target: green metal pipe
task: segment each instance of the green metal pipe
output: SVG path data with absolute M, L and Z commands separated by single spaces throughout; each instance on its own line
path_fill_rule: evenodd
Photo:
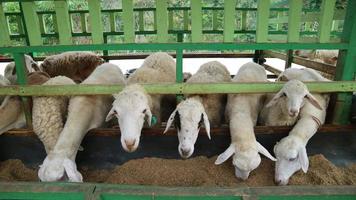
M 320 49 L 339 49 L 344 50 L 350 47 L 348 43 L 280 43 L 164 43 L 160 44 L 156 43 L 129 43 L 120 45 L 114 44 L 102 44 L 80 45 L 67 45 L 45 46 L 7 47 L 0 49 L 0 53 L 17 53 L 40 52 L 56 52 L 71 51 L 74 49 L 78 51 L 84 51 L 107 50 L 149 50 L 153 51 L 162 50 L 227 50 L 250 50 L 257 49 L 261 50 L 276 49 Z

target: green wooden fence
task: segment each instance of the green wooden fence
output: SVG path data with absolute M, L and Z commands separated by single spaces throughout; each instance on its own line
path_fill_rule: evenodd
M 0 4 L 0 54 L 11 54 L 16 63 L 20 86 L 13 86 L 0 88 L 0 94 L 6 94 L 26 96 L 31 95 L 59 95 L 68 94 L 67 86 L 54 86 L 49 89 L 43 86 L 26 86 L 26 78 L 24 72 L 24 54 L 28 53 L 59 52 L 76 50 L 81 51 L 103 51 L 105 55 L 112 51 L 171 51 L 176 52 L 177 62 L 177 84 L 169 85 L 145 85 L 150 93 L 223 93 L 274 92 L 281 88 L 281 84 L 241 84 L 189 85 L 182 83 L 182 60 L 184 52 L 193 51 L 225 51 L 258 50 L 329 49 L 339 49 L 340 53 L 334 83 L 308 84 L 314 92 L 339 92 L 336 98 L 333 116 L 333 123 L 344 124 L 349 123 L 349 117 L 352 91 L 356 88 L 355 76 L 356 50 L 356 1 L 349 0 L 346 9 L 335 9 L 335 0 L 323 0 L 319 9 L 302 8 L 303 0 L 289 0 L 289 6 L 274 8 L 269 0 L 258 0 L 255 8 L 236 7 L 238 0 L 229 0 L 221 1 L 223 6 L 213 7 L 206 7 L 201 0 L 192 0 L 189 7 L 169 7 L 169 0 L 156 0 L 155 7 L 139 8 L 135 7 L 132 0 L 122 0 L 122 7 L 108 10 L 101 9 L 100 0 L 88 0 L 88 9 L 80 10 L 69 10 L 68 1 L 64 0 L 49 1 L 54 4 L 53 10 L 45 11 L 37 10 L 36 1 L 4 1 Z M 109 94 L 120 91 L 121 86 L 71 86 L 75 94 L 88 94 L 89 90 L 93 94 Z M 17 2 L 20 11 L 5 12 L 4 5 L 10 2 Z M 73 16 L 80 16 L 81 31 L 73 30 Z M 90 38 L 90 44 L 77 45 L 74 39 L 83 36 Z M 211 27 L 207 29 L 202 17 L 204 13 L 211 13 Z M 139 35 L 146 37 L 155 35 L 154 43 L 136 41 Z M 223 40 L 212 43 L 205 37 L 211 34 L 220 35 Z M 146 28 L 147 13 L 152 13 L 153 29 Z M 45 45 L 44 41 L 49 38 L 58 39 L 58 45 Z M 174 21 L 176 13 L 182 13 L 181 26 Z M 121 36 L 123 41 L 108 42 L 110 36 Z M 238 36 L 252 35 L 256 39 L 243 41 Z M 44 19 L 52 19 L 54 26 L 53 30 L 47 26 Z M 249 27 L 249 19 L 255 15 L 256 27 Z M 103 16 L 108 16 L 108 22 L 109 28 L 104 27 Z M 318 24 L 317 30 L 307 28 L 311 23 Z M 13 32 L 10 27 L 17 26 L 17 31 Z M 25 41 L 21 46 L 20 40 Z

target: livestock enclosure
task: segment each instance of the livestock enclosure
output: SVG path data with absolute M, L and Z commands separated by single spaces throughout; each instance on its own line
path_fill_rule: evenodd
M 318 141 L 314 140 L 316 146 L 339 137 L 346 140 L 336 142 L 332 148 L 346 150 L 347 154 L 329 155 L 336 157 L 346 155 L 342 158 L 338 158 L 337 162 L 356 162 L 355 139 L 356 127 L 352 122 L 352 96 L 356 89 L 356 0 L 320 0 L 313 6 L 305 6 L 313 0 L 257 0 L 253 1 L 225 0 L 210 1 L 206 0 L 177 1 L 171 0 L 140 1 L 136 0 L 119 0 L 107 7 L 105 1 L 95 0 L 85 0 L 83 5 L 74 0 L 49 0 L 45 1 L 27 0 L 1 0 L 0 6 L 0 62 L 15 61 L 18 78 L 18 85 L 0 87 L 0 95 L 21 95 L 28 128 L 9 131 L 0 137 L 0 160 L 19 158 L 33 165 L 38 164 L 44 155 L 42 148 L 33 137 L 29 96 L 100 95 L 118 93 L 124 86 L 107 85 L 27 86 L 24 54 L 30 54 L 38 61 L 43 60 L 45 56 L 68 51 L 92 51 L 102 56 L 105 60 L 145 58 L 150 52 L 163 51 L 168 52 L 176 58 L 176 84 L 147 84 L 143 86 L 150 94 L 176 94 L 179 99 L 185 94 L 240 93 L 269 93 L 279 91 L 284 83 L 247 83 L 187 84 L 183 82 L 183 58 L 250 58 L 261 64 L 276 77 L 281 71 L 263 63 L 264 58 L 279 58 L 286 61 L 285 68 L 290 68 L 293 62 L 318 70 L 326 77 L 334 79 L 329 82 L 311 82 L 306 84 L 311 92 L 324 93 L 333 93 L 328 109 L 327 122 L 318 132 L 327 139 Z M 26 182 L 16 183 L 0 182 L 0 199 L 189 199 L 356 199 L 356 186 L 326 186 L 244 187 L 240 188 L 200 187 L 194 188 L 114 185 L 91 183 L 76 184 L 68 183 L 40 183 Z M 313 61 L 293 55 L 293 50 L 300 49 L 311 50 L 316 49 L 339 50 L 337 66 Z M 99 144 L 117 137 L 118 128 L 91 130 L 88 141 L 97 142 L 88 146 L 88 150 L 93 152 L 100 148 Z M 289 132 L 290 127 L 256 127 L 256 134 L 265 139 L 265 143 L 271 145 L 271 137 L 278 137 Z M 164 142 L 166 137 L 172 144 L 174 131 L 170 130 L 167 136 L 160 136 L 163 128 L 157 129 L 144 129 L 143 134 L 148 145 L 144 148 L 155 146 L 146 137 L 159 137 L 159 141 Z M 112 159 L 121 164 L 124 160 L 150 155 L 141 152 L 138 156 L 114 156 L 106 149 L 98 152 L 107 155 L 101 160 Z M 226 139 L 228 131 L 226 127 L 212 129 L 213 134 Z M 100 156 L 82 155 L 83 163 L 100 162 Z M 214 148 L 210 151 L 200 151 L 202 155 L 214 155 L 222 149 Z M 151 150 L 166 158 L 175 157 Z M 29 152 L 33 153 L 33 160 L 25 154 Z M 110 143 L 107 147 L 114 147 L 117 143 Z

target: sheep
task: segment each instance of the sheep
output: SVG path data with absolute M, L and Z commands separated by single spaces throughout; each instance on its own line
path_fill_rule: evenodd
M 10 62 L 5 68 L 4 74 L 7 79 L 9 80 L 11 85 L 17 85 L 17 76 L 16 71 L 15 62 Z M 25 75 L 35 71 L 41 71 L 41 69 L 38 65 L 32 58 L 31 56 L 25 55 Z
M 329 64 L 334 65 L 336 65 L 336 63 L 338 59 L 338 50 L 296 50 L 295 53 L 296 55 L 304 58 L 308 58 L 312 60 L 319 61 Z
M 109 112 L 111 103 L 113 99 L 111 95 L 95 95 L 91 96 L 74 96 L 69 101 L 67 121 L 52 151 L 46 157 L 38 172 L 38 175 L 41 181 L 57 181 L 66 176 L 71 182 L 82 182 L 82 176 L 77 169 L 75 162 L 76 155 L 81 142 L 86 133 L 91 129 L 99 127 L 104 122 L 106 114 Z M 106 63 L 97 67 L 90 76 L 81 83 L 82 85 L 89 84 L 125 84 L 125 79 L 123 74 L 119 68 L 115 65 Z
M 15 128 L 21 128 L 25 126 L 26 122 L 20 97 L 16 96 L 2 96 L 1 98 L 0 113 L 0 135 L 7 131 L 12 129 Z M 2 86 L 6 86 L 10 85 L 10 81 L 5 78 L 4 76 L 0 75 L 0 85 Z
M 306 145 L 309 140 L 316 132 L 320 125 L 324 124 L 325 120 L 326 112 L 329 100 L 329 95 L 325 94 L 311 94 L 306 86 L 300 81 L 328 81 L 314 70 L 310 69 L 292 69 L 294 68 L 285 70 L 280 76 L 279 79 L 289 80 L 279 92 L 270 100 L 267 103 L 262 110 L 261 115 L 263 125 L 294 125 L 288 136 L 284 138 L 274 146 L 274 150 L 277 160 L 275 170 L 275 182 L 280 185 L 286 185 L 293 174 L 300 169 L 305 173 L 307 172 L 309 164 L 306 149 Z
M 164 96 L 170 96 L 168 95 L 153 95 L 147 94 L 144 88 L 139 83 L 173 83 L 175 80 L 175 62 L 171 56 L 166 53 L 160 52 L 149 55 L 144 62 L 128 79 L 128 85 L 118 94 L 114 94 L 114 100 L 112 108 L 106 117 L 106 121 L 110 120 L 115 116 L 117 117 L 121 133 L 121 143 L 124 150 L 128 152 L 134 152 L 137 148 L 139 144 L 141 132 L 145 119 L 147 119 L 147 123 L 149 126 L 154 125 L 154 123 L 160 124 L 161 120 L 161 101 Z
M 223 120 L 224 110 L 226 103 L 226 95 L 222 94 L 211 94 L 209 95 L 189 95 L 187 99 L 179 103 L 169 118 L 164 133 L 168 130 L 174 120 L 175 122 L 175 126 L 177 130 L 179 143 L 178 150 L 182 158 L 188 158 L 194 153 L 194 146 L 201 126 L 203 123 L 207 134 L 210 140 L 210 123 L 212 127 L 219 127 Z M 197 72 L 191 78 L 187 80 L 187 83 L 207 83 L 230 82 L 231 80 L 230 73 L 224 65 L 216 61 L 208 62 L 202 65 Z
M 77 83 L 80 83 L 90 75 L 96 67 L 104 63 L 103 59 L 95 54 L 90 52 L 66 52 L 56 55 L 50 56 L 45 59 L 41 65 L 41 68 L 52 77 L 59 76 L 65 76 L 72 79 Z
M 226 117 L 229 123 L 231 138 L 231 143 L 227 150 L 218 156 L 218 157 L 214 164 L 218 165 L 226 161 L 229 157 L 233 156 L 233 164 L 235 168 L 235 173 L 236 177 L 245 180 L 247 179 L 251 171 L 257 168 L 261 161 L 260 153 L 264 155 L 271 160 L 276 161 L 276 159 L 256 140 L 254 132 L 254 126 L 256 125 L 258 114 L 263 105 L 264 95 L 262 94 L 229 94 L 226 109 Z M 232 81 L 237 83 L 240 82 L 267 82 L 267 76 L 264 68 L 256 63 L 249 62 L 242 66 Z
M 67 96 L 52 97 L 50 96 L 42 96 L 38 97 L 33 97 L 32 117 L 33 129 L 35 133 L 43 143 L 47 154 L 52 150 L 56 143 L 60 133 L 61 133 L 67 112 L 68 98 Z M 37 73 L 34 75 L 29 76 L 29 80 L 33 80 L 35 76 L 37 80 L 40 79 L 40 83 L 36 82 L 41 85 L 67 85 L 75 84 L 74 81 L 64 76 L 59 76 L 51 78 L 42 75 L 42 74 Z M 45 82 L 43 84 L 41 82 Z

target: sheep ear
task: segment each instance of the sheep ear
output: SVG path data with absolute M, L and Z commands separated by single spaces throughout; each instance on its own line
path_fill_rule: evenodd
M 150 128 L 152 124 L 153 126 L 152 121 L 152 113 L 149 108 L 146 110 L 147 122 L 149 126 Z
M 277 81 L 288 81 L 288 80 L 287 76 L 283 75 L 279 76 L 281 77 L 278 77 Z
M 8 103 L 11 97 L 12 96 L 6 96 L 2 102 L 0 108 L 1 109 L 5 107 Z
M 232 144 L 224 151 L 226 152 L 224 152 L 218 156 L 217 160 L 215 161 L 215 165 L 218 165 L 224 162 L 234 154 L 235 150 Z
M 277 159 L 270 154 L 267 149 L 264 148 L 260 143 L 256 141 L 257 147 L 258 152 L 262 154 L 268 158 L 273 161 L 277 161 Z
M 117 113 L 115 109 L 114 110 L 114 106 L 109 112 L 107 116 L 106 117 L 105 121 L 107 122 L 111 120 Z
M 299 156 L 299 161 L 301 165 L 302 169 L 304 173 L 307 173 L 309 165 L 309 162 L 307 154 L 306 149 L 307 148 L 303 147 L 299 150 L 298 154 L 299 152 L 298 158 Z
M 75 162 L 67 158 L 66 157 L 63 161 L 63 165 L 66 173 L 68 177 L 70 182 L 83 182 L 83 178 L 79 171 L 77 169 Z
M 282 96 L 283 92 L 281 89 L 276 95 L 275 93 L 275 95 L 269 102 L 266 106 L 267 108 L 272 106 L 276 104 L 277 103 L 279 98 Z
M 204 112 L 202 114 L 203 116 L 204 126 L 208 137 L 211 141 L 210 130 L 210 123 L 207 115 L 206 112 Z
M 306 99 L 314 106 L 320 110 L 323 110 L 321 106 L 317 100 L 312 94 L 308 93 L 306 95 Z
M 177 110 L 178 109 L 175 109 L 170 116 L 167 122 L 166 127 L 164 131 L 165 134 L 171 126 L 175 118 L 175 117 Z

